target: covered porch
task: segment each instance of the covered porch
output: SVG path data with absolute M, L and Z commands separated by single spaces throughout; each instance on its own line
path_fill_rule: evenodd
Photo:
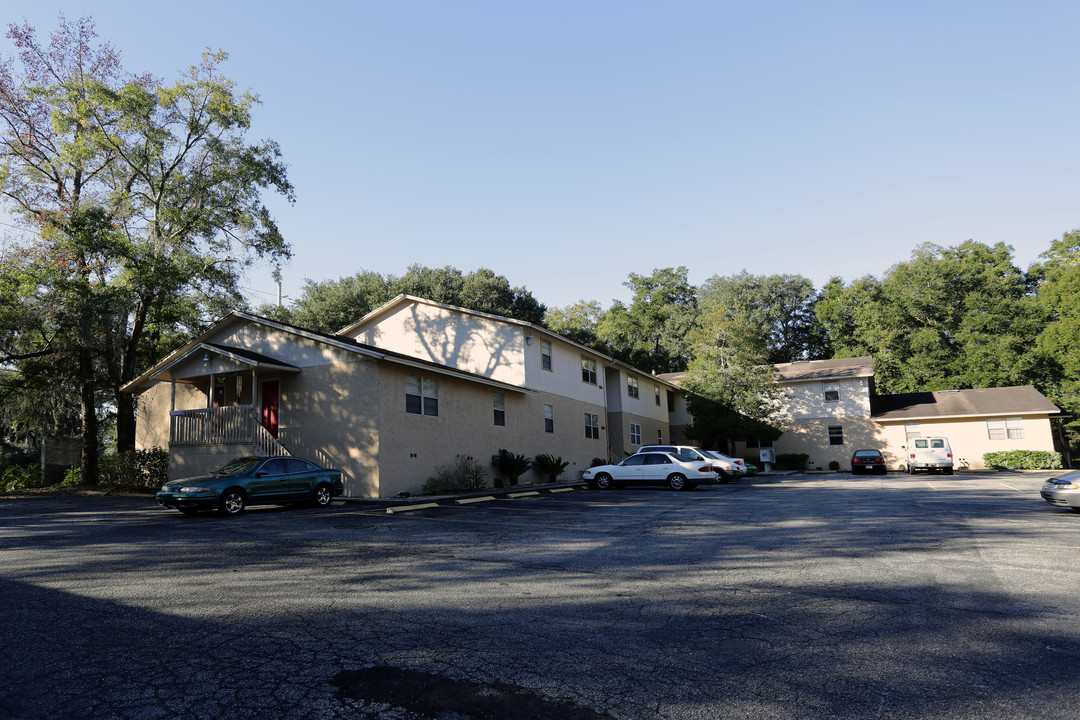
M 190 349 L 167 368 L 162 368 L 154 379 L 171 383 L 168 441 L 170 448 L 204 448 L 210 446 L 238 446 L 255 455 L 278 456 L 291 455 L 290 451 L 277 440 L 282 377 L 299 373 L 300 369 L 279 360 L 238 348 L 202 343 Z M 178 393 L 178 385 L 187 385 L 187 392 Z M 198 407 L 193 407 L 192 398 L 196 398 Z

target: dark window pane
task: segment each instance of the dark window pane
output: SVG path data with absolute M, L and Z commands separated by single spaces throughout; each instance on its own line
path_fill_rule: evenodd
M 413 414 L 421 414 L 422 410 L 422 403 L 420 395 L 410 395 L 406 394 L 406 412 Z

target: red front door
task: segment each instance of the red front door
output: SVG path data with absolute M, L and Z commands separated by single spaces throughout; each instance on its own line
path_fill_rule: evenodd
M 267 381 L 262 384 L 262 391 L 261 424 L 276 440 L 278 434 L 279 387 L 278 381 Z

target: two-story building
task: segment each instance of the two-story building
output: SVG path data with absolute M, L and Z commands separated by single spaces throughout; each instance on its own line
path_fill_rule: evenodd
M 532 457 L 545 452 L 568 461 L 567 478 L 574 478 L 595 459 L 619 458 L 645 444 L 668 438 L 668 397 L 673 385 L 594 351 L 537 325 L 401 295 L 338 333 L 325 334 L 243 313 L 231 313 L 124 388 L 139 395 L 137 447 L 168 447 L 172 479 L 211 470 L 237 454 L 292 454 L 343 470 L 348 496 L 384 497 L 420 491 L 426 479 L 461 455 L 485 462 L 500 449 Z
M 1031 386 L 881 395 L 875 394 L 872 356 L 861 357 L 784 363 L 773 366 L 775 381 L 781 391 L 780 411 L 775 420 L 783 432 L 779 439 L 744 438 L 735 442 L 734 454 L 758 459 L 762 449 L 770 449 L 777 454 L 804 454 L 810 469 L 829 469 L 834 462 L 840 469 L 849 470 L 851 454 L 858 449 L 877 449 L 883 452 L 891 469 L 906 470 L 907 445 L 915 438 L 935 435 L 949 437 L 958 468 L 984 469 L 984 453 L 1011 450 L 1055 451 L 1050 419 L 1060 414 L 1059 408 Z M 673 434 L 685 434 L 685 426 L 693 424 L 681 395 L 671 425 Z M 664 377 L 677 384 L 681 378 L 675 375 Z

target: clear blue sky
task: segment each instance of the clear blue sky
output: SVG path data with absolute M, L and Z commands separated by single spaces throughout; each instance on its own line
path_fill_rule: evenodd
M 924 241 L 951 246 L 968 239 L 1013 245 L 1019 266 L 1026 267 L 1061 234 L 1080 226 L 1080 56 L 1075 52 L 1080 2 L 807 2 L 473 1 L 431 0 L 147 3 L 143 0 L 34 1 L 4 7 L 3 23 L 28 21 L 45 35 L 59 16 L 93 16 L 100 36 L 121 50 L 127 68 L 171 79 L 209 47 L 231 53 L 225 73 L 263 98 L 251 137 L 279 140 L 297 192 L 297 204 L 271 204 L 296 257 L 285 269 L 285 294 L 297 298 L 304 279 L 332 279 L 364 270 L 399 275 L 412 263 L 472 270 L 484 266 L 527 288 L 549 308 L 585 300 L 628 300 L 627 275 L 686 264 L 696 285 L 717 273 L 803 274 L 820 287 L 832 276 L 880 275 Z M 248 278 L 254 304 L 273 299 L 273 285 L 267 270 Z

